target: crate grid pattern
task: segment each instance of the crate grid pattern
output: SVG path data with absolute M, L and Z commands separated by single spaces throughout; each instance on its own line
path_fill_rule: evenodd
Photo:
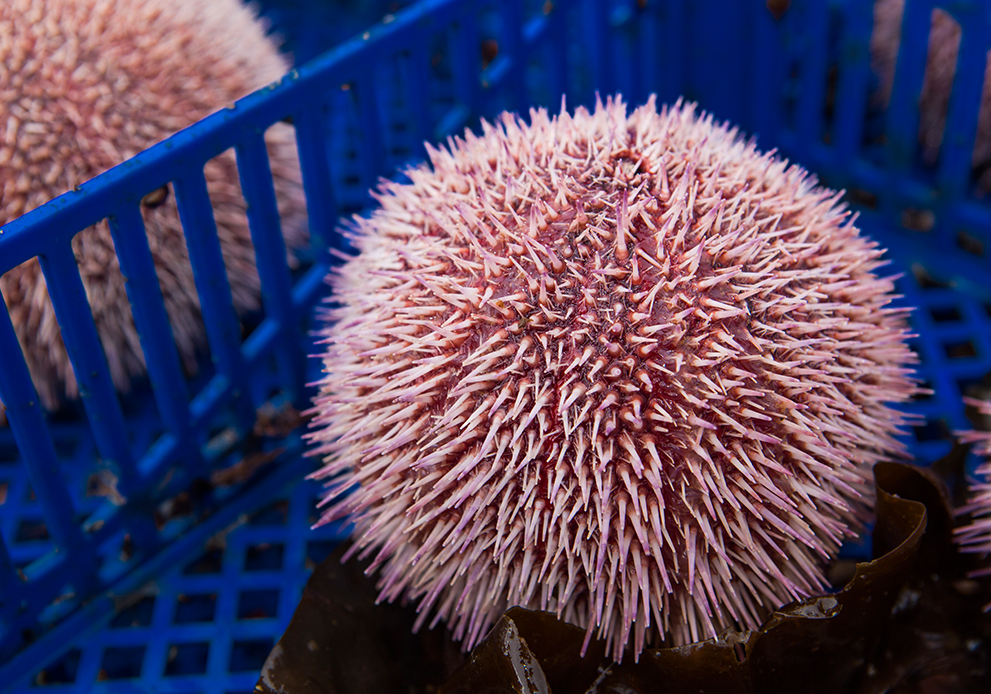
M 0 431 L 0 590 L 19 589 L 28 573 L 33 592 L 21 606 L 0 605 L 0 636 L 35 641 L 0 669 L 7 688 L 53 691 L 250 691 L 264 656 L 287 624 L 313 562 L 328 551 L 339 528 L 310 533 L 316 486 L 299 480 L 313 463 L 299 457 L 303 445 L 295 435 L 274 469 L 243 489 L 213 490 L 200 505 L 222 510 L 201 524 L 179 520 L 157 529 L 150 519 L 161 503 L 195 484 L 197 466 L 219 469 L 239 459 L 224 437 L 244 438 L 258 405 L 274 395 L 282 402 L 306 403 L 303 370 L 315 371 L 299 349 L 309 308 L 323 292 L 327 248 L 347 248 L 333 231 L 338 219 L 366 208 L 375 179 L 422 157 L 422 140 L 436 141 L 501 110 L 543 105 L 556 110 L 565 94 L 569 108 L 618 91 L 633 105 L 655 92 L 661 102 L 684 96 L 756 133 L 764 150 L 774 145 L 862 203 L 864 191 L 879 194 L 863 208 L 860 227 L 889 249 L 903 305 L 914 306 L 912 347 L 920 356 L 919 377 L 936 391 L 903 407 L 924 418 L 905 437 L 918 461 L 929 464 L 950 449 L 950 431 L 968 427 L 960 397 L 991 373 L 991 269 L 987 256 L 991 211 L 968 200 L 958 151 L 930 172 L 892 145 L 874 146 L 866 136 L 874 117 L 867 111 L 869 4 L 848 0 L 802 3 L 775 20 L 762 2 L 726 4 L 723 24 L 713 27 L 680 0 L 469 2 L 465 0 L 426 0 L 294 72 L 271 94 L 259 94 L 183 133 L 140 156 L 131 171 L 110 171 L 80 200 L 60 200 L 5 228 L 4 252 L 23 259 L 43 250 L 57 308 L 72 312 L 84 306 L 72 260 L 65 252 L 69 231 L 56 228 L 64 206 L 85 226 L 113 211 L 123 266 L 148 268 L 136 204 L 121 204 L 171 180 L 188 228 L 207 232 L 190 252 L 196 269 L 219 268 L 206 191 L 196 165 L 234 143 L 257 246 L 267 301 L 244 345 L 237 345 L 223 288 L 200 287 L 215 365 L 187 385 L 162 330 L 162 307 L 153 284 L 138 290 L 136 315 L 155 360 L 148 385 L 119 402 L 108 385 L 91 321 L 69 328 L 77 359 L 95 371 L 87 412 L 105 417 L 96 427 L 86 424 L 81 407 L 53 419 L 39 445 L 18 451 L 10 430 Z M 282 262 L 271 184 L 259 129 L 290 114 L 298 139 L 315 248 L 301 271 L 290 274 Z M 94 574 L 65 593 L 55 547 L 70 548 L 69 560 L 95 567 Z M 725 71 L 753 71 L 769 78 L 717 91 L 734 79 L 713 69 L 716 57 L 744 56 Z M 917 123 L 910 114 L 891 116 L 882 126 L 913 144 Z M 930 211 L 936 221 L 925 233 L 900 228 L 906 209 Z M 912 35 L 938 2 L 909 1 L 905 35 Z M 0 373 L 0 391 L 29 392 L 22 368 Z M 902 102 L 923 73 L 899 68 L 895 94 Z M 967 29 L 981 46 L 988 45 L 987 19 L 972 13 Z M 156 495 L 118 510 L 113 501 L 161 484 Z M 706 62 L 690 37 L 705 29 L 715 58 Z M 35 407 L 19 423 L 33 435 L 46 430 Z M 220 566 L 220 573 L 185 569 L 207 547 L 214 547 L 202 566 Z M 731 39 L 738 20 L 754 31 L 750 45 Z M 16 344 L 1 312 L 0 350 Z M 847 108 L 823 116 L 829 89 Z M 53 522 L 51 509 L 68 500 L 75 513 Z M 820 78 L 833 63 L 840 67 L 834 88 Z M 808 32 L 810 18 L 844 30 Z M 99 598 L 83 604 L 76 593 L 95 586 Z M 561 31 L 588 39 L 564 44 L 553 39 Z M 29 481 L 22 455 L 41 462 Z M 965 123 L 960 106 L 952 106 L 951 128 Z M 499 47 L 494 58 L 477 49 L 488 39 Z M 165 464 L 185 456 L 186 464 L 167 472 Z M 215 149 L 206 156 L 199 145 L 209 137 Z M 14 234 L 30 223 L 37 235 Z
M 312 483 L 295 483 L 263 508 L 240 520 L 236 527 L 213 538 L 204 553 L 187 558 L 177 568 L 128 597 L 127 604 L 105 627 L 86 634 L 62 657 L 35 673 L 27 689 L 46 692 L 139 690 L 146 691 L 203 691 L 206 682 L 213 691 L 248 692 L 253 689 L 260 667 L 292 616 L 312 567 L 327 557 L 340 533 L 340 526 L 328 526 L 312 532 L 308 528 L 315 520 L 315 503 L 319 487 Z

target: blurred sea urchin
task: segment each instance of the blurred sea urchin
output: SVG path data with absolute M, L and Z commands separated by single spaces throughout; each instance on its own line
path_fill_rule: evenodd
M 956 529 L 955 538 L 962 551 L 987 556 L 991 555 L 991 432 L 984 430 L 972 430 L 958 433 L 962 443 L 976 443 L 976 453 L 984 458 L 975 472 L 975 477 L 969 481 L 968 489 L 969 495 L 968 501 L 958 512 L 970 515 L 970 522 Z M 967 399 L 967 404 L 977 408 L 978 413 L 985 417 L 991 416 L 991 401 Z M 974 575 L 991 576 L 991 563 L 986 568 L 976 571 Z M 984 608 L 991 611 L 991 603 Z
M 288 67 L 249 9 L 238 0 L 5 0 L 0 8 L 0 224 L 8 222 L 283 75 Z M 146 368 L 107 223 L 103 222 L 78 234 L 72 244 L 115 385 L 122 390 Z M 40 397 L 47 408 L 55 409 L 65 395 L 74 397 L 78 390 L 38 261 L 30 260 L 0 277 L 0 286 Z M 195 368 L 195 354 L 204 341 L 197 297 L 175 199 L 163 190 L 154 204 L 142 205 L 142 213 L 178 351 L 188 368 Z M 259 307 L 259 282 L 233 151 L 209 161 L 204 170 L 236 310 L 243 312 Z M 291 127 L 279 123 L 265 136 L 288 245 L 299 246 L 308 233 L 298 160 Z
M 903 418 L 886 403 L 904 401 L 914 394 L 904 310 L 890 307 L 893 283 L 877 275 L 882 251 L 861 235 L 834 192 L 820 188 L 806 172 L 744 142 L 735 131 L 680 103 L 657 112 L 653 100 L 630 114 L 618 99 L 551 118 L 544 110 L 532 111 L 529 125 L 511 114 L 430 152 L 430 163 L 408 171 L 410 184 L 382 183 L 371 218 L 356 219 L 349 232 L 358 253 L 332 275 L 336 306 L 326 312 L 324 370 L 311 437 L 326 465 L 314 476 L 329 481 L 323 522 L 349 517 L 356 521 L 355 550 L 374 554 L 383 598 L 419 600 L 421 622 L 443 620 L 471 647 L 511 604 L 549 610 L 608 641 L 613 658 L 657 642 L 683 644 L 715 635 L 730 624 L 755 628 L 773 608 L 824 589 L 823 566 L 862 525 L 870 510 L 872 464 L 905 451 L 895 437 Z

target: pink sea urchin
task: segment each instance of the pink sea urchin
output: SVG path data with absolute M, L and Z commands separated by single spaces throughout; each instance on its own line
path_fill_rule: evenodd
M 991 555 L 991 431 L 971 431 L 958 433 L 961 442 L 976 444 L 976 453 L 985 459 L 976 471 L 976 478 L 970 481 L 968 503 L 959 511 L 971 515 L 971 522 L 967 525 L 957 528 L 955 532 L 955 539 L 963 552 Z M 968 404 L 977 408 L 982 415 L 991 416 L 991 401 L 965 399 Z M 984 569 L 978 571 L 976 575 L 991 575 L 991 564 Z M 984 608 L 991 611 L 991 603 Z
M 237 0 L 3 0 L 0 11 L 0 224 L 8 222 L 243 96 L 280 78 L 288 67 L 251 12 Z M 144 361 L 107 224 L 103 223 L 81 232 L 73 242 L 81 274 L 116 387 L 126 389 L 132 377 L 144 372 Z M 78 391 L 38 262 L 31 260 L 0 277 L 0 286 L 42 402 L 53 410 L 65 395 L 74 396 Z M 179 354 L 190 368 L 203 339 L 198 302 L 174 196 L 159 196 L 158 206 L 144 205 L 142 212 Z M 232 151 L 210 161 L 204 168 L 237 311 L 258 307 L 259 282 Z M 306 236 L 305 207 L 293 135 L 290 126 L 279 124 L 266 135 L 287 241 L 297 247 Z
M 908 374 L 904 311 L 889 307 L 893 282 L 875 275 L 881 251 L 860 235 L 833 192 L 817 187 L 805 172 L 741 140 L 735 131 L 679 103 L 658 113 L 652 100 L 629 115 L 619 99 L 552 118 L 533 110 L 530 125 L 511 115 L 430 153 L 430 163 L 409 171 L 410 184 L 382 183 L 377 211 L 352 225 L 357 254 L 331 276 L 338 304 L 327 313 L 325 369 L 311 436 L 326 464 L 314 477 L 329 481 L 324 522 L 351 516 L 356 522 L 355 547 L 375 554 L 383 599 L 419 599 L 422 621 L 444 619 L 470 647 L 511 604 L 548 610 L 607 639 L 617 660 L 630 642 L 637 656 L 649 641 L 682 644 L 711 636 L 732 623 L 755 628 L 771 609 L 824 588 L 822 565 L 861 524 L 869 508 L 871 466 L 904 450 L 894 437 L 902 418 L 884 403 L 904 400 L 916 390 Z

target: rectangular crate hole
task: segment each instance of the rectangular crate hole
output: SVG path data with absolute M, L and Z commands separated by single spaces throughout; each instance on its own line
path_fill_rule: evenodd
M 7 499 L 8 484 L 5 480 L 0 483 L 0 505 L 4 505 L 6 503 Z
M 130 646 L 128 647 L 114 647 L 108 648 L 104 651 L 99 672 L 97 677 L 97 681 L 139 678 L 141 675 L 145 646 Z
M 282 567 L 284 546 L 281 544 L 262 543 L 248 547 L 245 558 L 244 571 L 263 571 L 280 570 Z
M 197 643 L 173 644 L 169 646 L 164 674 L 167 677 L 174 676 L 206 674 L 207 670 L 209 651 L 209 642 L 198 642 Z
M 16 446 L 12 443 L 2 442 L 4 443 L 0 443 L 0 464 L 16 464 L 20 459 L 20 455 Z
M 81 657 L 81 649 L 72 649 L 60 658 L 37 673 L 34 680 L 35 686 L 41 686 L 61 684 L 71 684 L 75 682 Z
M 248 525 L 257 526 L 274 526 L 285 525 L 288 519 L 289 502 L 286 500 L 280 500 L 273 503 L 252 516 Z
M 876 194 L 870 191 L 863 189 L 854 188 L 848 191 L 848 197 L 854 205 L 862 206 L 872 210 L 878 208 L 878 198 Z
M 254 639 L 256 640 L 235 641 L 232 647 L 229 665 L 229 672 L 247 672 L 260 670 L 264 664 L 275 642 L 271 639 Z
M 962 397 L 975 397 L 980 398 L 986 390 L 984 376 L 977 376 L 975 377 L 965 377 L 957 379 L 957 386 Z
M 923 265 L 917 263 L 912 265 L 912 273 L 919 287 L 923 289 L 945 289 L 953 286 L 948 282 L 944 281 L 933 276 Z
M 76 437 L 55 436 L 52 441 L 56 454 L 59 459 L 70 459 L 74 457 L 79 446 L 79 442 Z
M 240 593 L 237 619 L 242 620 L 275 618 L 278 614 L 278 605 L 280 594 L 279 589 L 264 589 L 260 590 L 245 590 Z
M 154 610 L 155 598 L 147 595 L 134 604 L 127 607 L 115 616 L 111 623 L 111 628 L 148 627 L 151 623 Z
M 969 340 L 959 341 L 944 343 L 944 349 L 948 358 L 953 359 L 961 359 L 974 357 L 978 356 L 978 352 L 973 343 Z
M 950 438 L 950 430 L 945 420 L 940 419 L 933 421 L 927 421 L 924 425 L 913 427 L 913 433 L 917 441 L 921 443 L 939 440 L 946 440 Z
M 177 596 L 174 623 L 178 624 L 213 621 L 215 612 L 217 596 L 215 592 L 210 594 L 199 594 L 191 595 L 181 594 Z
M 40 519 L 22 519 L 19 524 L 15 537 L 15 542 L 29 542 L 50 540 L 50 536 L 44 521 Z
M 956 239 L 958 247 L 966 252 L 979 257 L 984 255 L 984 243 L 977 237 L 962 230 L 958 230 Z
M 221 550 L 217 549 L 213 549 L 206 552 L 188 565 L 183 572 L 186 575 L 211 574 L 220 573 L 222 566 L 223 554 Z
M 962 320 L 963 316 L 956 306 L 946 306 L 944 307 L 935 307 L 930 309 L 930 314 L 935 322 L 950 322 Z
M 901 213 L 901 223 L 903 227 L 909 230 L 924 233 L 931 231 L 935 224 L 936 219 L 934 213 L 929 209 L 904 208 Z
M 916 402 L 921 401 L 931 400 L 934 396 L 932 392 L 920 392 L 912 395 L 912 401 Z M 919 387 L 925 391 L 932 391 L 933 389 L 932 384 L 928 381 L 923 381 Z

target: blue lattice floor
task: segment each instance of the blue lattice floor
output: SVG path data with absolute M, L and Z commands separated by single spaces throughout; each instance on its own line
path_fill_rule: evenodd
M 84 635 L 66 655 L 32 676 L 30 683 L 17 690 L 49 694 L 64 692 L 251 692 L 268 653 L 289 623 L 312 568 L 330 553 L 340 528 L 335 525 L 311 532 L 318 484 L 299 481 L 262 509 L 240 519 L 239 523 L 214 537 L 207 552 L 161 576 L 140 593 L 129 597 L 126 606 L 109 623 Z

